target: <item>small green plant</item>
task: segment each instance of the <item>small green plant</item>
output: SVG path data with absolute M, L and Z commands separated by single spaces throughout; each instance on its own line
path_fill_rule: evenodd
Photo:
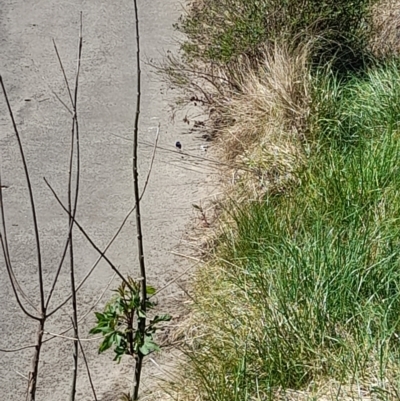
M 136 326 L 139 319 L 145 317 L 145 313 L 141 310 L 140 284 L 129 276 L 127 282 L 123 282 L 115 291 L 116 294 L 111 301 L 106 304 L 103 313 L 96 312 L 97 323 L 95 327 L 90 330 L 90 334 L 102 334 L 104 338 L 99 347 L 99 353 L 102 353 L 112 347 L 114 347 L 115 356 L 114 361 L 120 362 L 123 355 L 135 356 L 139 352 L 144 356 L 154 351 L 159 350 L 159 346 L 154 342 L 154 335 L 159 328 L 158 323 L 169 321 L 171 319 L 170 315 L 157 315 L 150 321 L 142 335 Z M 147 294 L 146 305 L 147 312 L 152 309 L 157 305 L 148 298 L 156 293 L 155 287 L 147 286 L 146 289 Z

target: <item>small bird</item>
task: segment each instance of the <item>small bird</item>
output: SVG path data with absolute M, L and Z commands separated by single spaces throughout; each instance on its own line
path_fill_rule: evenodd
M 178 150 L 181 150 L 182 149 L 182 145 L 178 140 L 175 145 Z

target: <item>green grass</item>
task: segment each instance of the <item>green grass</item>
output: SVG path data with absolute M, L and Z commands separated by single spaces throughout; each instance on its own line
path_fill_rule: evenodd
M 371 32 L 371 18 L 370 7 L 376 0 L 245 0 L 202 0 L 188 13 L 182 17 L 176 28 L 188 37 L 181 47 L 188 60 L 226 64 L 244 55 L 256 59 L 264 45 L 282 41 L 293 43 L 306 42 L 310 36 L 319 41 L 317 59 L 323 62 L 330 59 L 335 54 L 337 59 L 348 67 L 353 64 L 359 64 L 362 60 L 366 42 Z
M 314 399 L 322 394 L 329 399 L 343 399 L 338 394 L 329 396 L 322 391 L 326 383 L 340 383 L 354 399 L 360 399 L 360 388 L 379 399 L 398 399 L 400 387 L 400 71 L 396 63 L 371 69 L 363 76 L 351 76 L 341 80 L 333 74 L 322 71 L 314 75 L 313 110 L 309 123 L 312 151 L 306 167 L 298 172 L 300 185 L 279 195 L 267 196 L 263 202 L 232 205 L 226 208 L 226 221 L 212 260 L 207 267 L 198 273 L 191 328 L 194 333 L 187 351 L 189 362 L 185 372 L 190 379 L 186 387 L 187 392 L 194 392 L 204 400 L 243 400 L 288 399 L 299 389 L 295 399 Z

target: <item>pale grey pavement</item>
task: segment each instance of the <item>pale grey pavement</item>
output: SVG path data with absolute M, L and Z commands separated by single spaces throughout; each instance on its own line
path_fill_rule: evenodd
M 83 56 L 78 107 L 81 133 L 82 171 L 78 219 L 99 246 L 105 247 L 132 204 L 131 138 L 135 104 L 135 47 L 133 1 L 103 0 L 34 0 L 2 0 L 0 11 L 0 71 L 6 84 L 21 134 L 33 183 L 40 225 L 46 283 L 50 283 L 58 262 L 67 231 L 67 219 L 44 184 L 43 177 L 48 179 L 65 200 L 66 196 L 71 117 L 52 93 L 69 102 L 52 43 L 55 38 L 72 86 L 76 61 L 80 11 L 83 11 Z M 185 150 L 197 155 L 201 143 L 180 119 L 173 124 L 169 119 L 168 100 L 160 82 L 148 66 L 143 65 L 143 103 L 140 129 L 142 142 L 154 142 L 157 124 L 161 124 L 160 148 L 167 149 L 158 151 L 152 177 L 143 202 L 144 236 L 148 263 L 148 282 L 160 288 L 187 268 L 188 264 L 173 257 L 171 251 L 179 242 L 192 215 L 191 204 L 198 203 L 201 196 L 200 185 L 206 173 L 201 164 L 196 167 L 175 151 L 175 142 L 179 139 Z M 0 154 L 6 207 L 12 258 L 18 278 L 29 296 L 38 301 L 35 247 L 27 190 L 17 146 L 3 98 L 0 96 Z M 177 50 L 172 25 L 180 15 L 181 6 L 178 0 L 140 0 L 142 60 L 159 59 L 166 50 Z M 70 340 L 60 339 L 46 343 L 43 351 L 37 399 L 41 401 L 68 400 L 72 361 Z M 15 348 L 33 343 L 36 326 L 20 312 L 9 284 L 4 264 L 0 261 L 0 348 Z M 116 399 L 118 385 L 127 385 L 129 365 L 117 366 L 111 362 L 113 354 L 97 356 L 97 342 L 84 342 L 99 399 L 103 401 Z M 23 400 L 32 351 L 28 349 L 17 353 L 0 353 L 0 400 L 9 401 Z M 110 251 L 110 258 L 124 271 L 137 276 L 134 218 Z M 79 294 L 79 315 L 84 316 L 103 290 L 113 274 L 107 265 L 101 263 Z M 77 235 L 75 240 L 77 275 L 80 279 L 92 265 L 97 255 L 82 236 Z M 161 309 L 174 315 L 182 293 L 178 285 L 171 285 L 160 296 Z M 70 309 L 66 309 L 55 315 L 47 327 L 48 332 L 57 333 L 69 325 Z M 81 365 L 77 400 L 93 400 L 86 376 Z M 139 153 L 141 178 L 146 174 L 153 147 L 142 143 Z M 53 305 L 69 293 L 69 273 L 65 265 Z M 88 338 L 88 332 L 93 322 L 93 312 L 83 319 L 80 329 L 82 337 Z M 119 284 L 116 279 L 110 288 Z

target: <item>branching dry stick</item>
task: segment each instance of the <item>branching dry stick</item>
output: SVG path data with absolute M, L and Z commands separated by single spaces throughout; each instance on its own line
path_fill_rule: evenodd
M 1 178 L 1 171 L 0 173 L 0 208 L 2 224 L 2 229 L 4 231 L 0 234 L 0 238 L 4 257 L 7 268 L 7 271 L 9 275 L 9 279 L 11 280 L 14 291 L 18 299 L 18 293 L 15 292 L 15 289 L 18 289 L 25 301 L 29 303 L 38 314 L 39 312 L 34 304 L 25 293 L 21 287 L 15 275 L 12 267 L 10 254 L 8 245 L 7 230 L 3 199 L 3 194 L 2 187 L 3 189 Z M 17 300 L 19 304 L 19 300 L 17 299 Z
M 68 200 L 69 222 L 69 226 L 73 228 L 74 220 L 76 215 L 79 191 L 80 171 L 80 157 L 79 134 L 79 127 L 77 115 L 77 104 L 79 81 L 79 76 L 81 63 L 82 47 L 82 11 L 80 14 L 80 22 L 79 41 L 77 65 L 74 94 L 73 105 L 72 130 L 71 135 L 71 147 L 69 173 L 68 186 Z M 70 228 L 69 237 L 70 267 L 71 290 L 73 314 L 72 320 L 74 328 L 74 334 L 75 338 L 79 338 L 78 327 L 77 303 L 74 264 L 73 239 L 73 232 Z M 73 372 L 71 390 L 70 400 L 75 401 L 76 387 L 78 368 L 78 358 L 79 346 L 78 341 L 75 340 L 73 350 Z M 75 140 L 76 142 L 76 172 L 75 195 L 74 203 L 72 203 L 72 175 L 74 154 L 74 150 Z
M 68 195 L 69 205 L 71 202 L 71 192 L 72 164 L 74 152 L 74 146 L 75 130 L 78 126 L 78 122 L 76 110 L 76 104 L 73 99 L 69 83 L 61 57 L 54 39 L 53 40 L 53 44 L 64 80 L 65 86 L 69 95 L 71 105 L 71 109 L 62 101 L 54 91 L 53 92 L 62 105 L 68 110 L 72 117 L 71 141 L 69 173 L 68 188 Z M 73 225 L 74 224 L 73 219 L 69 218 L 69 229 L 67 235 L 67 240 L 62 253 L 56 273 L 53 279 L 53 283 L 48 295 L 46 302 L 46 309 L 48 308 L 58 279 L 65 260 L 66 255 L 70 245 L 72 233 Z M 80 69 L 82 42 L 81 44 L 82 30 L 82 17 L 81 20 L 78 53 L 78 65 L 75 82 L 78 86 L 79 71 Z M 75 204 L 74 209 L 76 210 L 79 188 L 80 173 L 77 173 L 76 182 L 76 187 Z M 80 168 L 80 150 L 78 145 L 77 148 L 77 172 Z M 57 306 L 56 310 L 57 310 L 65 304 Z M 77 136 L 77 143 L 79 146 L 79 136 Z M 72 299 L 72 294 L 71 294 L 68 299 Z
M 143 344 L 146 330 L 146 313 L 147 291 L 146 274 L 142 227 L 141 221 L 139 184 L 138 171 L 138 141 L 139 121 L 141 106 L 141 85 L 140 38 L 139 21 L 137 0 L 134 0 L 135 25 L 136 45 L 136 57 L 137 79 L 136 84 L 137 88 L 136 103 L 136 108 L 134 125 L 133 142 L 133 175 L 134 197 L 136 209 L 136 226 L 139 266 L 141 278 L 140 281 L 141 303 L 141 313 L 138 318 L 138 331 L 141 345 Z M 134 379 L 132 400 L 136 401 L 138 398 L 140 383 L 143 360 L 144 355 L 141 351 L 140 345 L 135 358 L 135 375 Z
M 49 316 L 47 310 L 58 279 L 59 274 L 63 264 L 67 249 L 69 248 L 70 254 L 71 296 L 73 303 L 74 337 L 78 338 L 78 327 L 74 265 L 74 257 L 72 243 L 72 230 L 77 208 L 79 186 L 80 166 L 79 143 L 79 129 L 77 117 L 77 99 L 82 46 L 82 13 L 81 16 L 77 70 L 75 80 L 74 100 L 72 97 L 68 82 L 57 48 L 54 44 L 72 105 L 73 113 L 72 120 L 71 143 L 68 189 L 69 224 L 68 237 L 58 269 L 46 300 L 44 294 L 43 278 L 40 241 L 33 193 L 27 164 L 21 140 L 9 101 L 7 93 L 1 75 L 0 82 L 19 147 L 27 182 L 31 209 L 33 217 L 36 246 L 36 252 L 38 260 L 38 267 L 40 302 L 39 317 L 28 312 L 22 303 L 19 294 L 32 306 L 34 306 L 32 302 L 23 291 L 14 274 L 9 253 L 1 181 L 0 185 L 0 210 L 2 222 L 2 232 L 0 232 L 0 240 L 8 275 L 19 306 L 26 315 L 39 322 L 37 336 L 31 370 L 29 375 L 27 397 L 31 401 L 35 401 L 38 375 L 38 367 L 43 339 L 45 322 Z M 74 341 L 74 364 L 73 383 L 71 393 L 71 401 L 75 400 L 78 354 L 79 346 L 78 341 Z M 75 156 L 77 165 L 76 170 L 74 201 L 72 203 L 72 185 L 73 163 Z
M 74 223 L 91 245 L 101 256 L 109 265 L 111 268 L 130 289 L 131 287 L 129 283 L 118 269 L 98 246 L 94 242 L 79 223 L 74 218 Z M 59 204 L 66 213 L 70 215 L 67 208 L 64 205 L 57 194 L 54 189 L 49 183 L 45 177 L 44 179 L 45 183 L 53 194 Z
M 76 288 L 76 292 L 80 289 L 93 272 L 99 262 L 104 258 L 116 273 L 118 272 L 109 259 L 104 257 L 107 251 L 119 235 L 131 215 L 135 211 L 136 207 L 135 204 L 132 209 L 127 214 L 117 230 L 103 251 L 100 250 L 91 239 L 82 226 L 73 218 L 74 223 L 79 229 L 93 247 L 99 254 L 99 257 Z M 158 126 L 154 145 L 153 146 L 153 151 L 149 168 L 146 178 L 145 183 L 140 196 L 140 201 L 141 201 L 146 191 L 150 178 L 154 163 L 160 131 L 160 126 Z M 45 177 L 44 180 L 49 188 L 64 211 L 68 213 L 68 210 L 65 208 L 60 199 Z M 55 313 L 69 301 L 72 297 L 70 294 L 63 302 L 58 305 L 55 309 L 48 313 L 49 317 Z M 124 281 L 120 275 L 119 277 Z
M 118 236 L 128 220 L 131 215 L 136 208 L 132 208 L 127 214 L 116 232 L 102 252 L 100 249 L 95 249 L 100 255 L 96 261 L 88 271 L 85 276 L 77 286 L 75 291 L 78 292 L 83 285 L 93 272 L 99 263 L 104 257 L 107 251 Z M 72 295 L 69 295 L 65 300 L 58 305 L 55 309 L 48 313 L 48 316 L 50 316 L 57 312 L 61 308 L 68 302 L 72 299 Z M 82 231 L 87 239 L 90 238 L 83 228 L 77 223 L 74 218 L 74 224 L 76 224 L 78 228 Z M 45 180 L 47 185 L 49 186 L 48 182 Z M 91 241 L 92 247 L 93 245 Z
M 35 238 L 38 263 L 39 286 L 41 307 L 40 310 L 43 315 L 45 311 L 44 290 L 42 268 L 42 262 L 40 240 L 37 217 L 36 212 L 36 207 L 33 195 L 33 191 L 28 168 L 20 136 L 13 113 L 11 107 L 5 87 L 3 81 L 2 77 L 0 75 L 0 82 L 7 106 L 9 115 L 12 121 L 13 129 L 17 140 L 20 153 L 24 169 L 24 172 L 27 183 L 30 203 L 32 214 Z
M 78 337 L 77 336 L 77 341 L 74 341 L 80 344 L 79 345 L 82 355 L 86 369 L 88 377 L 89 382 L 91 387 L 94 398 L 95 401 L 97 401 L 97 398 L 94 386 L 92 379 L 88 362 L 82 345 L 81 339 Z M 76 332 L 78 331 L 75 326 L 75 323 L 73 319 L 71 319 L 72 324 L 74 327 L 74 331 Z
M 134 206 L 127 214 L 117 230 L 102 252 L 100 254 L 97 260 L 89 270 L 76 288 L 76 293 L 80 289 L 93 272 L 96 267 L 116 239 L 119 235 L 132 213 L 135 211 L 136 206 Z M 157 130 L 155 141 L 153 147 L 153 151 L 149 168 L 147 174 L 144 186 L 142 192 L 140 196 L 141 201 L 147 189 L 154 163 L 159 138 L 160 130 L 160 125 L 158 125 Z M 55 309 L 48 313 L 48 317 L 57 312 L 61 308 L 71 299 L 72 295 L 69 295 L 65 300 L 58 305 Z
M 4 349 L 0 348 L 0 352 L 7 353 L 12 353 L 17 352 L 30 348 L 35 348 L 35 344 L 30 344 L 32 345 L 29 345 L 13 349 Z
M 39 316 L 34 316 L 25 310 L 20 300 L 18 303 L 24 313 L 33 319 L 38 321 L 38 324 L 34 354 L 32 359 L 31 370 L 29 374 L 27 397 L 30 401 L 35 401 L 40 357 L 46 313 L 44 290 L 44 286 L 41 251 L 41 247 L 35 203 L 33 193 L 29 172 L 21 139 L 12 110 L 6 90 L 1 75 L 0 78 L 0 83 L 7 106 L 8 112 L 12 122 L 13 130 L 17 140 L 24 169 L 24 172 L 27 183 L 34 230 L 35 235 L 38 277 L 40 300 Z M 9 263 L 8 245 L 5 244 L 2 237 L 1 243 L 4 255 L 6 267 L 9 275 L 14 293 L 17 299 L 19 298 L 17 294 L 15 285 L 11 271 L 11 266 Z M 3 201 L 0 206 L 3 208 Z M 2 214 L 4 217 L 4 208 Z
M 53 44 L 59 63 L 63 76 L 69 96 L 71 104 L 72 108 L 74 104 L 74 102 L 67 77 L 63 65 L 59 52 L 54 39 L 53 40 Z M 73 114 L 71 110 L 67 107 L 61 99 L 58 99 L 67 109 L 71 114 Z
M 28 300 L 28 303 L 33 304 L 28 298 L 22 290 L 20 285 L 16 278 L 11 265 L 11 262 L 8 250 L 8 245 L 6 233 L 6 227 L 4 207 L 2 190 L 1 181 L 1 172 L 0 174 L 0 207 L 3 229 L 3 234 L 0 233 L 0 241 L 7 271 L 14 295 L 21 310 L 29 317 L 34 320 L 40 320 L 40 317 L 34 315 L 27 311 L 27 310 L 22 303 L 21 298 L 20 300 L 18 289 L 25 299 L 25 296 Z M 39 313 L 36 309 L 35 310 Z

